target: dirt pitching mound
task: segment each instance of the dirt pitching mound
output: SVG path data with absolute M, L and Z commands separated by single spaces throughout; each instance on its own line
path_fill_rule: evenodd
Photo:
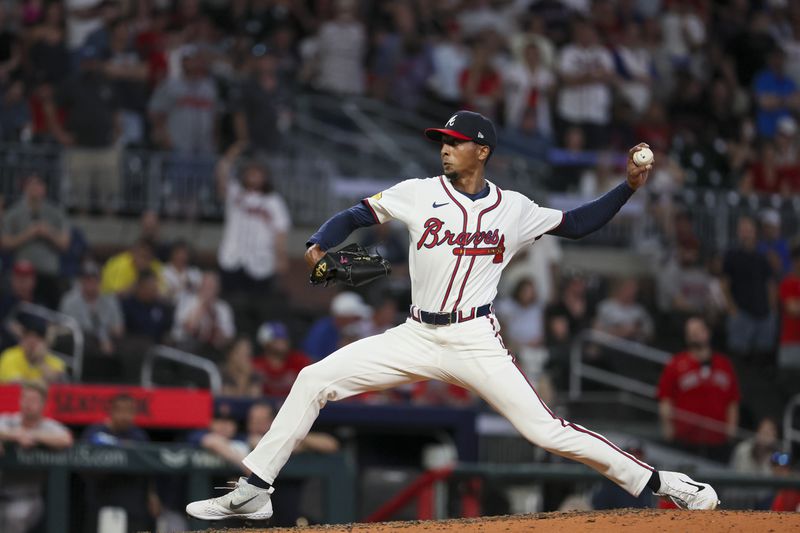
M 456 533 L 520 533 L 533 531 L 573 533 L 585 531 L 618 533 L 628 531 L 637 533 L 700 532 L 706 533 L 721 532 L 755 532 L 762 533 L 800 531 L 800 513 L 787 513 L 736 511 L 720 511 L 636 510 L 624 509 L 615 511 L 595 512 L 540 513 L 539 514 L 436 521 L 418 521 L 318 526 L 298 528 L 238 529 L 221 529 L 217 532 L 286 533 L 316 532 L 333 533 L 380 533 L 399 532 L 404 533 L 427 532 Z

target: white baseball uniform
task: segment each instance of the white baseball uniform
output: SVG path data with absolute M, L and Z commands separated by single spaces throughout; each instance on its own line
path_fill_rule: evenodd
M 404 323 L 383 333 L 345 346 L 319 362 L 303 369 L 267 434 L 243 462 L 253 473 L 272 484 L 296 445 L 305 437 L 325 402 L 416 381 L 435 379 L 462 386 L 479 395 L 512 423 L 525 438 L 548 451 L 589 465 L 637 497 L 655 470 L 594 432 L 555 416 L 515 364 L 514 358 L 506 349 L 500 334 L 500 326 L 493 312 L 476 318 L 476 309 L 492 302 L 503 269 L 518 250 L 559 225 L 563 212 L 542 207 L 517 192 L 503 191 L 488 181 L 489 195 L 474 201 L 456 190 L 445 176 L 432 178 L 406 180 L 364 201 L 380 224 L 393 219 L 405 223 L 410 234 L 409 261 L 413 303 L 410 317 Z M 420 312 L 457 312 L 457 321 L 447 325 L 433 325 L 420 321 Z

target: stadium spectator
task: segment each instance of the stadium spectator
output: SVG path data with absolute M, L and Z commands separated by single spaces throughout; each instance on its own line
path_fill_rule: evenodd
M 508 268 L 504 271 L 500 287 L 501 294 L 507 294 L 511 292 L 522 277 L 530 277 L 535 284 L 540 301 L 545 305 L 555 302 L 558 297 L 557 290 L 560 280 L 560 264 L 563 258 L 562 249 L 558 238 L 549 235 L 545 235 L 536 241 L 535 246 L 522 250 L 517 254 Z
M 203 274 L 200 285 L 196 293 L 188 296 L 179 301 L 176 307 L 172 337 L 178 347 L 187 351 L 204 355 L 218 361 L 221 352 L 235 336 L 236 332 L 233 314 L 230 305 L 219 297 L 220 288 L 218 275 L 214 272 L 208 271 Z
M 302 52 L 305 62 L 301 76 L 312 83 L 314 87 L 322 91 L 345 95 L 363 95 L 366 85 L 366 74 L 364 70 L 364 60 L 367 50 L 367 35 L 365 25 L 357 18 L 357 2 L 353 0 L 336 0 L 334 10 L 334 17 L 321 25 L 316 35 L 302 45 Z
M 299 506 L 304 486 L 308 483 L 304 480 L 298 480 L 284 479 L 281 488 L 281 496 L 276 500 L 275 513 L 271 519 L 276 526 L 295 526 L 300 515 Z M 250 449 L 254 448 L 269 429 L 274 419 L 274 410 L 270 404 L 265 402 L 255 402 L 248 411 L 246 425 L 246 439 Z M 308 453 L 329 454 L 338 452 L 340 447 L 338 440 L 329 434 L 311 430 L 305 438 L 296 444 L 294 453 Z
M 252 342 L 245 338 L 239 338 L 228 351 L 226 358 L 220 369 L 222 374 L 222 395 L 231 397 L 254 398 L 261 396 L 264 377 L 254 366 Z
M 766 257 L 772 268 L 773 275 L 776 280 L 781 280 L 791 269 L 791 262 L 789 244 L 787 240 L 781 236 L 781 218 L 779 213 L 773 209 L 767 209 L 762 212 L 760 217 L 761 225 L 761 235 L 757 247 L 758 252 L 762 254 Z
M 653 321 L 646 309 L 636 301 L 639 289 L 639 282 L 634 279 L 625 279 L 616 282 L 612 292 L 611 297 L 601 302 L 598 306 L 595 322 L 595 328 L 615 336 L 640 342 L 644 342 L 652 337 L 654 330 Z
M 251 449 L 254 448 L 270 428 L 274 418 L 274 410 L 270 404 L 265 402 L 257 402 L 252 405 L 248 411 L 246 424 L 247 442 Z M 312 431 L 301 441 L 296 446 L 294 452 L 297 453 L 307 452 L 322 453 L 336 453 L 339 449 L 339 442 L 333 437 L 325 433 Z
M 22 62 L 24 58 L 22 44 L 19 33 L 19 28 L 11 25 L 18 23 L 18 14 L 12 12 L 12 17 L 8 16 L 9 6 L 3 5 L 0 9 L 0 47 L 0 79 L 5 83 L 13 82 L 14 79 L 19 79 L 21 72 Z
M 756 356 L 763 357 L 775 346 L 776 334 L 776 286 L 769 262 L 764 256 L 757 251 L 757 239 L 755 222 L 750 217 L 740 217 L 737 226 L 737 239 L 734 247 L 727 251 L 724 258 L 724 274 L 723 289 L 725 293 L 728 309 L 727 347 L 732 354 L 744 357 Z
M 125 321 L 126 337 L 137 337 L 149 339 L 150 342 L 157 343 L 162 341 L 170 330 L 173 322 L 172 310 L 160 297 L 156 275 L 151 271 L 146 270 L 140 272 L 134 286 L 134 290 L 127 296 L 121 299 L 121 304 Z
M 181 240 L 173 244 L 169 253 L 169 258 L 163 269 L 163 274 L 165 289 L 165 296 L 173 305 L 196 292 L 199 287 L 203 274 L 201 270 L 191 264 L 192 251 L 188 242 Z
M 11 272 L 8 288 L 0 293 L 0 347 L 4 348 L 15 344 L 21 334 L 22 329 L 18 321 L 14 320 L 14 315 L 20 303 L 29 303 L 41 305 L 45 303 L 35 297 L 35 291 L 37 279 L 35 269 L 29 260 L 19 260 L 14 262 Z
M 0 103 L 0 141 L 8 143 L 29 140 L 32 133 L 32 120 L 30 104 L 25 97 L 25 86 L 22 79 L 11 79 L 3 88 Z M 2 34 L 0 34 L 0 46 L 2 46 Z M 2 76 L 2 66 L 0 66 L 0 76 Z
M 700 261 L 700 243 L 696 240 L 690 240 L 685 242 L 679 242 L 674 256 L 661 268 L 658 277 L 659 301 L 661 310 L 668 314 L 671 322 L 679 322 L 682 327 L 688 315 L 698 315 L 703 316 L 713 323 L 719 310 L 712 291 L 710 274 Z
M 162 265 L 155 256 L 154 244 L 147 239 L 139 239 L 127 250 L 109 258 L 103 267 L 101 279 L 101 288 L 104 293 L 113 293 L 123 296 L 131 291 L 135 286 L 142 272 L 148 271 L 153 274 L 156 278 L 159 289 L 162 282 Z
M 587 293 L 588 282 L 585 277 L 575 273 L 563 281 L 563 287 L 555 303 L 549 305 L 546 314 L 548 320 L 563 318 L 566 323 L 566 336 L 573 337 L 590 326 L 592 314 L 589 303 Z
M 79 52 L 79 71 L 56 89 L 54 103 L 66 112 L 63 124 L 57 119 L 57 112 L 48 112 L 49 127 L 60 144 L 67 147 L 65 153 L 69 187 L 68 206 L 85 210 L 99 208 L 104 211 L 110 211 L 119 205 L 121 187 L 119 151 L 113 146 L 120 134 L 120 121 L 115 86 L 105 73 L 100 51 L 90 46 L 84 46 Z
M 563 287 L 557 301 L 547 306 L 545 310 L 545 340 L 548 353 L 548 361 L 546 367 L 547 374 L 554 387 L 558 390 L 567 389 L 570 370 L 570 351 L 574 338 L 591 324 L 591 312 L 587 296 L 587 280 L 577 274 L 564 280 Z
M 234 308 L 242 333 L 253 334 L 260 323 L 275 311 L 276 277 L 288 271 L 287 234 L 291 226 L 288 209 L 282 197 L 274 190 L 269 170 L 257 161 L 247 162 L 241 170 L 241 181 L 233 178 L 233 166 L 241 148 L 234 146 L 220 161 L 217 168 L 218 193 L 225 202 L 225 223 L 217 258 L 220 266 L 223 293 Z
M 552 118 L 550 112 L 550 100 L 556 86 L 556 79 L 552 71 L 542 63 L 540 46 L 531 41 L 523 50 L 520 58 L 508 66 L 502 73 L 505 126 L 512 129 L 522 129 L 524 119 L 533 122 L 533 128 L 525 128 L 526 135 L 534 135 L 544 140 L 549 140 L 552 136 L 553 131 Z
M 435 99 L 445 105 L 455 108 L 461 101 L 460 75 L 469 62 L 469 51 L 464 43 L 459 24 L 453 19 L 444 22 L 443 35 L 434 41 L 431 51 L 432 73 L 428 80 L 429 87 Z
M 690 62 L 706 40 L 706 27 L 693 2 L 685 0 L 679 0 L 667 3 L 667 11 L 661 18 L 661 29 L 663 41 L 663 45 L 676 69 L 689 67 Z
M 754 81 L 754 95 L 756 100 L 757 110 L 756 119 L 759 136 L 770 139 L 776 135 L 778 123 L 781 118 L 790 116 L 800 108 L 800 95 L 796 84 L 785 72 L 785 52 L 777 47 L 770 52 L 768 57 L 767 68 L 757 74 Z
M 669 236 L 672 232 L 671 224 L 678 208 L 675 200 L 676 196 L 685 186 L 686 173 L 678 161 L 666 151 L 666 143 L 657 139 L 651 146 L 658 164 L 648 178 L 648 189 L 651 194 L 648 207 L 662 232 Z
M 166 185 L 164 202 L 166 211 L 172 215 L 182 215 L 193 218 L 201 214 L 201 200 L 212 196 L 210 177 L 213 170 L 213 155 L 217 153 L 218 135 L 218 121 L 221 102 L 213 78 L 209 75 L 207 54 L 194 43 L 183 47 L 180 51 L 182 76 L 164 79 L 153 92 L 148 108 L 151 124 L 151 139 L 159 149 L 170 151 L 164 170 Z
M 396 3 L 391 10 L 395 30 L 386 39 L 387 54 L 383 75 L 378 78 L 378 68 L 371 69 L 373 91 L 386 95 L 385 100 L 403 110 L 419 109 L 424 98 L 426 84 L 433 71 L 430 42 L 425 36 L 416 30 L 413 9 L 408 3 Z M 377 67 L 383 58 L 376 54 L 375 66 Z
M 145 240 L 152 244 L 155 257 L 158 261 L 163 262 L 169 258 L 169 254 L 171 250 L 171 246 L 163 237 L 162 232 L 161 219 L 157 210 L 153 209 L 145 209 L 141 214 L 139 218 L 139 233 L 138 240 Z
M 108 41 L 106 50 L 101 49 L 105 58 L 104 69 L 106 75 L 113 84 L 119 108 L 119 134 L 118 141 L 120 145 L 143 146 L 145 141 L 145 120 L 149 93 L 148 80 L 151 74 L 148 64 L 132 46 L 133 42 L 130 21 L 123 19 L 117 19 L 108 26 Z M 92 45 L 100 48 L 98 44 Z
M 719 461 L 728 462 L 731 439 L 735 437 L 738 428 L 740 399 L 738 379 L 731 362 L 726 356 L 712 350 L 710 329 L 701 317 L 692 317 L 685 322 L 685 337 L 687 350 L 674 355 L 665 367 L 659 380 L 657 396 L 659 400 L 659 411 L 664 439 L 689 451 Z
M 762 141 L 757 156 L 747 167 L 739 185 L 740 191 L 744 194 L 760 193 L 783 194 L 789 190 L 790 184 L 787 180 L 785 173 L 777 166 L 775 146 L 771 141 Z
M 53 2 L 43 6 L 43 15 L 32 19 L 32 27 L 28 32 L 30 43 L 28 51 L 29 68 L 33 79 L 49 84 L 55 84 L 67 78 L 72 69 L 72 59 L 66 45 L 64 22 L 64 5 L 60 2 Z
M 500 74 L 492 63 L 492 48 L 482 41 L 478 41 L 473 45 L 469 62 L 461 74 L 459 79 L 462 99 L 461 106 L 465 108 L 482 114 L 494 120 L 499 116 L 499 106 L 502 96 L 502 80 Z
M 242 471 L 246 476 L 250 473 L 241 462 L 249 452 L 248 443 L 237 435 L 238 428 L 236 419 L 232 416 L 229 405 L 223 403 L 216 406 L 211 420 L 207 430 L 194 431 L 188 437 L 188 442 L 204 449 L 220 457 Z
M 310 327 L 303 344 L 303 351 L 315 360 L 319 360 L 332 353 L 342 345 L 342 339 L 345 335 L 345 329 L 357 326 L 359 322 L 368 320 L 372 314 L 372 310 L 357 293 L 350 292 L 343 292 L 336 295 L 331 302 L 330 309 L 330 315 L 319 319 Z
M 761 420 L 754 435 L 736 445 L 731 456 L 730 466 L 735 473 L 754 475 L 772 475 L 771 456 L 779 450 L 778 429 L 776 421 L 768 417 Z M 767 509 L 774 493 L 770 488 L 747 488 L 726 491 L 726 498 L 736 502 L 736 505 L 754 509 Z
M 293 25 L 283 25 L 275 28 L 268 43 L 272 53 L 278 60 L 278 70 L 280 78 L 290 87 L 295 87 L 301 65 L 300 57 L 299 57 L 296 44 L 298 33 L 302 33 L 302 29 L 298 28 Z M 307 20 L 310 18 L 310 14 L 306 12 L 301 16 Z M 295 7 L 302 7 L 298 4 L 291 4 Z M 297 25 L 302 26 L 303 22 Z
M 120 372 L 107 377 L 106 381 L 121 383 L 140 383 L 141 367 L 144 356 L 153 345 L 164 342 L 172 328 L 174 311 L 172 307 L 159 296 L 158 281 L 152 271 L 146 270 L 140 273 L 130 294 L 120 298 L 120 302 L 125 324 L 125 334 L 118 347 L 117 355 L 122 368 Z M 185 384 L 181 380 L 187 376 L 174 376 L 174 385 Z
M 600 44 L 595 28 L 585 20 L 578 20 L 573 23 L 573 41 L 565 45 L 561 50 L 557 61 L 561 84 L 558 95 L 557 110 L 559 119 L 564 123 L 562 131 L 566 132 L 571 126 L 581 128 L 588 148 L 597 148 L 607 141 L 608 128 L 611 118 L 612 95 L 611 86 L 615 80 L 613 58 L 608 50 Z
M 253 364 L 255 368 L 263 377 L 263 394 L 267 396 L 276 396 L 283 397 L 287 396 L 300 371 L 312 363 L 311 359 L 301 351 L 292 348 L 289 333 L 285 324 L 281 322 L 266 322 L 260 326 L 256 337 L 261 350 Z
M 638 23 L 629 23 L 620 36 L 619 43 L 612 51 L 615 61 L 617 74 L 620 78 L 619 90 L 637 117 L 641 116 L 649 107 L 651 102 L 653 87 L 655 83 L 653 59 L 649 50 L 642 39 L 642 29 Z
M 547 26 L 547 22 L 543 16 L 535 13 L 528 13 L 522 23 L 522 30 L 510 36 L 510 47 L 513 55 L 519 57 L 523 54 L 528 45 L 534 44 L 538 47 L 540 54 L 540 60 L 542 65 L 549 69 L 553 68 L 556 54 L 554 42 Z
M 199 155 L 216 153 L 216 133 L 219 98 L 215 84 L 209 75 L 207 61 L 200 49 L 193 45 L 186 45 L 180 52 L 182 76 L 164 80 L 155 90 L 150 100 L 148 109 L 150 116 L 153 140 L 159 148 L 176 152 L 180 154 L 192 154 Z
M 786 488 L 778 491 L 774 498 L 769 510 L 783 512 L 796 512 L 800 511 L 800 490 L 792 488 Z M 794 468 L 794 462 L 791 453 L 783 451 L 779 451 L 772 454 L 771 460 L 772 470 L 772 474 L 777 477 L 787 477 L 795 475 Z
M 49 308 L 57 307 L 61 291 L 61 283 L 59 279 L 60 254 L 68 248 L 70 239 L 68 221 L 63 211 L 47 199 L 47 186 L 41 176 L 35 171 L 28 174 L 24 181 L 24 192 L 22 198 L 15 204 L 11 206 L 3 218 L 2 248 L 13 254 L 14 259 L 28 260 L 35 269 L 37 277 L 36 284 L 37 298 L 46 303 Z
M 57 421 L 43 416 L 48 393 L 46 386 L 38 382 L 23 382 L 20 389 L 19 409 L 16 413 L 0 414 L 0 455 L 2 452 L 4 443 L 17 446 L 23 449 L 41 446 L 53 450 L 61 450 L 72 446 L 73 438 L 70 430 Z M 2 473 L 2 485 L 0 485 L 0 531 L 26 533 L 34 530 L 44 515 L 45 505 L 42 497 L 46 480 L 44 472 L 30 472 L 10 470 Z
M 22 313 L 18 318 L 22 331 L 19 344 L 3 351 L 0 355 L 0 383 L 27 381 L 42 381 L 48 384 L 64 381 L 66 377 L 66 365 L 62 360 L 49 352 L 46 340 L 47 322 L 37 316 Z
M 75 51 L 84 45 L 88 37 L 94 32 L 102 27 L 104 10 L 102 4 L 106 4 L 101 0 L 66 0 L 64 3 L 66 18 L 67 40 L 68 46 L 71 51 Z
M 796 168 L 800 161 L 800 148 L 798 145 L 798 125 L 796 120 L 791 116 L 786 116 L 778 120 L 776 131 L 776 135 L 773 141 L 775 148 L 775 159 L 778 166 L 783 167 L 792 167 Z
M 154 525 L 154 519 L 160 509 L 159 498 L 155 490 L 153 481 L 146 475 L 129 475 L 114 473 L 85 474 L 85 499 L 87 522 L 86 531 L 95 531 L 99 512 L 104 507 L 121 507 L 126 513 L 128 531 L 152 530 Z M 146 432 L 137 426 L 135 422 L 137 411 L 136 401 L 132 396 L 122 393 L 113 397 L 109 403 L 107 420 L 87 427 L 81 435 L 80 441 L 97 446 L 120 447 L 134 447 L 150 440 Z
M 778 366 L 783 369 L 800 369 L 800 246 L 795 246 L 791 251 L 792 270 L 782 281 L 779 288 L 779 294 L 781 317 L 780 343 L 778 357 Z
M 774 452 L 778 451 L 778 429 L 776 421 L 771 418 L 764 418 L 759 422 L 755 435 L 737 444 L 731 457 L 731 466 L 737 473 L 770 475 L 771 471 L 771 458 Z
M 253 48 L 252 70 L 250 76 L 242 84 L 234 98 L 234 107 L 233 118 L 237 141 L 259 152 L 277 153 L 283 145 L 283 137 L 291 123 L 291 104 L 290 93 L 279 73 L 279 58 L 270 52 L 262 45 Z
M 116 345 L 124 332 L 124 320 L 119 302 L 114 295 L 102 294 L 100 290 L 100 271 L 98 265 L 93 261 L 86 261 L 82 266 L 79 280 L 75 287 L 65 294 L 60 305 L 60 311 L 76 320 L 86 336 L 86 344 L 85 349 L 87 355 L 111 355 L 115 353 Z
M 364 330 L 359 338 L 380 334 L 397 325 L 398 325 L 398 301 L 394 298 L 387 295 L 383 295 L 375 301 L 372 314 L 369 320 L 362 323 Z
M 528 277 L 522 277 L 517 283 L 510 297 L 502 299 L 497 303 L 495 308 L 498 318 L 506 331 L 504 338 L 508 343 L 509 349 L 518 356 L 527 375 L 536 381 L 541 373 L 546 360 L 547 353 L 543 348 L 545 340 L 544 305 L 534 281 Z
M 750 10 L 743 24 L 724 29 L 734 33 L 726 44 L 726 52 L 736 62 L 737 81 L 741 86 L 749 88 L 754 84 L 754 79 L 769 60 L 770 53 L 777 49 L 769 11 L 763 10 Z

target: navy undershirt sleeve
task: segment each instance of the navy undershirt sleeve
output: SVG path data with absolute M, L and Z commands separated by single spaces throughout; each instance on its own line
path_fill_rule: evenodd
M 622 183 L 598 199 L 566 212 L 560 225 L 547 233 L 571 239 L 579 239 L 595 231 L 608 223 L 633 194 L 635 190 L 630 187 L 626 181 Z
M 327 221 L 319 228 L 317 232 L 310 237 L 306 244 L 307 247 L 313 244 L 318 244 L 322 250 L 328 250 L 335 246 L 342 243 L 352 232 L 359 228 L 374 225 L 378 223 L 369 208 L 362 203 L 356 205 L 335 215 Z

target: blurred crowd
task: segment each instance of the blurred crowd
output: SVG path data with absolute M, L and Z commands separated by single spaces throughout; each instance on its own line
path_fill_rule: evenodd
M 553 167 L 551 189 L 594 194 L 621 180 L 618 158 L 608 155 L 645 140 L 655 151 L 658 164 L 647 186 L 648 211 L 660 232 L 650 276 L 614 279 L 561 268 L 564 256 L 557 238 L 546 236 L 514 259 L 505 274 L 495 306 L 505 340 L 546 401 L 558 402 L 570 379 L 570 348 L 579 333 L 590 327 L 621 339 L 653 345 L 675 354 L 659 375 L 634 375 L 657 387 L 663 439 L 676 447 L 733 465 L 741 472 L 789 472 L 792 455 L 781 448 L 775 422 L 787 398 L 798 392 L 800 365 L 800 242 L 787 230 L 781 213 L 769 207 L 735 219 L 729 247 L 716 250 L 692 212 L 679 209 L 670 196 L 687 185 L 796 197 L 800 189 L 800 1 L 605 0 L 394 0 L 390 1 L 344 0 L 0 0 L 0 141 L 62 145 L 70 184 L 62 206 L 49 201 L 47 181 L 34 170 L 22 177 L 22 197 L 4 210 L 0 248 L 5 279 L 0 295 L 0 383 L 24 382 L 20 418 L 0 418 L 0 439 L 20 445 L 70 446 L 73 438 L 56 423 L 33 415 L 46 392 L 39 386 L 72 379 L 59 353 L 70 353 L 72 337 L 26 306 L 32 304 L 71 317 L 85 335 L 83 382 L 139 383 L 144 356 L 155 346 L 166 345 L 211 360 L 222 373 L 224 397 L 285 397 L 301 369 L 355 340 L 381 332 L 404 320 L 409 297 L 403 267 L 406 243 L 388 228 L 374 228 L 364 241 L 382 244 L 398 275 L 366 292 L 340 292 L 314 317 L 293 317 L 287 281 L 292 275 L 286 240 L 293 223 L 285 201 L 274 189 L 270 172 L 254 155 L 279 153 L 293 125 L 293 94 L 299 90 L 380 100 L 393 107 L 439 119 L 462 107 L 490 115 L 500 127 L 501 144 L 523 155 L 546 158 Z M 65 207 L 113 210 L 120 197 L 119 150 L 124 147 L 164 150 L 174 187 L 167 202 L 190 210 L 198 192 L 220 199 L 226 217 L 216 258 L 200 258 L 192 243 L 164 239 L 158 212 L 142 212 L 136 242 L 111 254 L 101 254 L 71 222 Z M 190 441 L 235 462 L 271 422 L 271 407 L 255 403 L 243 437 L 223 410 L 209 427 Z M 463 407 L 479 403 L 469 391 L 433 382 L 359 397 L 353 401 Z M 130 427 L 130 397 L 114 401 L 107 425 L 88 430 L 82 439 L 100 445 L 147 438 Z M 206 378 L 182 366 L 165 364 L 154 369 L 156 383 L 207 387 Z M 586 363 L 613 372 L 638 371 L 611 349 L 586 344 Z M 134 486 L 145 522 L 161 508 L 152 484 Z M 40 487 L 22 485 L 25 517 L 41 514 Z M 338 443 L 318 434 L 307 443 L 309 450 L 334 451 Z M 747 493 L 748 505 L 776 505 L 769 494 Z M 739 443 L 739 426 L 757 429 L 756 435 Z M 614 494 L 602 494 L 597 501 L 617 501 Z M 102 487 L 93 501 L 101 505 Z
M 797 164 L 794 79 L 800 75 L 794 29 L 800 18 L 799 2 L 609 1 L 327 1 L 71 0 L 0 2 L 0 85 L 5 95 L 0 113 L 3 140 L 62 144 L 66 148 L 72 198 L 111 207 L 120 193 L 112 162 L 120 145 L 172 151 L 172 172 L 191 180 L 205 164 L 226 215 L 217 257 L 201 261 L 190 243 L 163 239 L 158 212 L 142 213 L 138 240 L 111 256 L 98 254 L 48 192 L 46 180 L 34 170 L 23 176 L 21 198 L 5 210 L 2 231 L 3 268 L 8 279 L 1 298 L 0 381 L 43 378 L 50 383 L 67 379 L 64 366 L 45 347 L 70 352 L 69 338 L 20 310 L 32 303 L 71 316 L 86 334 L 84 381 L 139 382 L 143 355 L 161 343 L 212 360 L 223 373 L 226 395 L 286 394 L 298 370 L 349 342 L 383 331 L 404 319 L 408 283 L 402 278 L 405 242 L 389 229 L 374 229 L 365 242 L 381 242 L 401 279 L 363 294 L 339 293 L 317 323 L 287 317 L 289 262 L 286 241 L 292 222 L 286 203 L 274 189 L 269 169 L 252 153 L 277 151 L 292 122 L 291 93 L 299 88 L 342 95 L 368 95 L 409 110 L 434 114 L 441 108 L 469 107 L 491 116 L 512 137 L 550 146 L 556 175 L 588 191 L 620 178 L 613 159 L 598 154 L 645 140 L 656 150 L 658 165 L 648 185 L 648 210 L 661 231 L 651 275 L 643 279 L 590 277 L 558 270 L 563 256 L 557 238 L 546 237 L 515 259 L 505 275 L 496 307 L 509 341 L 532 377 L 554 391 L 567 388 L 569 347 L 578 332 L 591 327 L 618 337 L 679 352 L 688 319 L 702 320 L 711 341 L 739 364 L 786 371 L 800 367 L 800 256 L 777 211 L 768 208 L 739 218 L 728 249 L 715 249 L 689 212 L 682 210 L 665 195 L 686 182 L 763 190 L 764 183 L 778 184 L 770 192 L 792 193 L 792 172 L 764 170 L 757 145 L 771 149 L 782 169 Z M 459 391 L 431 386 L 368 396 L 365 401 L 463 404 L 475 400 Z M 161 365 L 162 382 L 202 386 L 202 375 Z M 611 371 L 620 370 L 614 356 L 590 347 L 592 362 Z M 193 200 L 177 193 L 170 199 L 185 206 Z M 796 390 L 790 384 L 780 390 L 781 400 Z
M 88 201 L 90 190 L 101 200 L 119 195 L 117 149 L 124 146 L 153 148 L 173 153 L 175 173 L 191 180 L 191 167 L 237 143 L 267 153 L 279 151 L 292 127 L 292 94 L 299 90 L 375 98 L 400 109 L 442 119 L 456 108 L 477 109 L 501 125 L 505 146 L 529 155 L 545 157 L 563 168 L 553 185 L 577 187 L 584 172 L 610 163 L 596 152 L 623 150 L 641 140 L 651 144 L 661 165 L 654 181 L 660 191 L 673 191 L 685 183 L 782 194 L 800 191 L 798 116 L 800 109 L 800 3 L 793 0 L 762 2 L 743 0 L 451 0 L 442 2 L 341 0 L 28 0 L 0 2 L 0 140 L 7 142 L 55 143 L 66 148 L 72 199 L 77 203 Z
M 257 151 L 278 152 L 292 126 L 292 94 L 300 89 L 346 96 L 371 96 L 395 107 L 441 118 L 460 106 L 477 110 L 498 121 L 508 146 L 529 155 L 547 156 L 576 178 L 586 169 L 606 163 L 594 151 L 621 150 L 641 140 L 651 143 L 663 170 L 655 177 L 660 189 L 676 189 L 684 183 L 783 194 L 800 190 L 797 113 L 800 109 L 800 35 L 800 5 L 797 1 L 609 0 L 457 0 L 438 2 L 399 0 L 379 2 L 352 0 L 35 0 L 0 2 L 0 140 L 51 143 L 67 147 L 72 197 L 79 203 L 91 189 L 101 198 L 119 193 L 115 156 L 120 146 L 156 148 L 174 153 L 176 173 L 188 173 L 189 161 L 220 153 L 238 141 Z M 561 177 L 556 183 L 576 187 L 578 182 Z

